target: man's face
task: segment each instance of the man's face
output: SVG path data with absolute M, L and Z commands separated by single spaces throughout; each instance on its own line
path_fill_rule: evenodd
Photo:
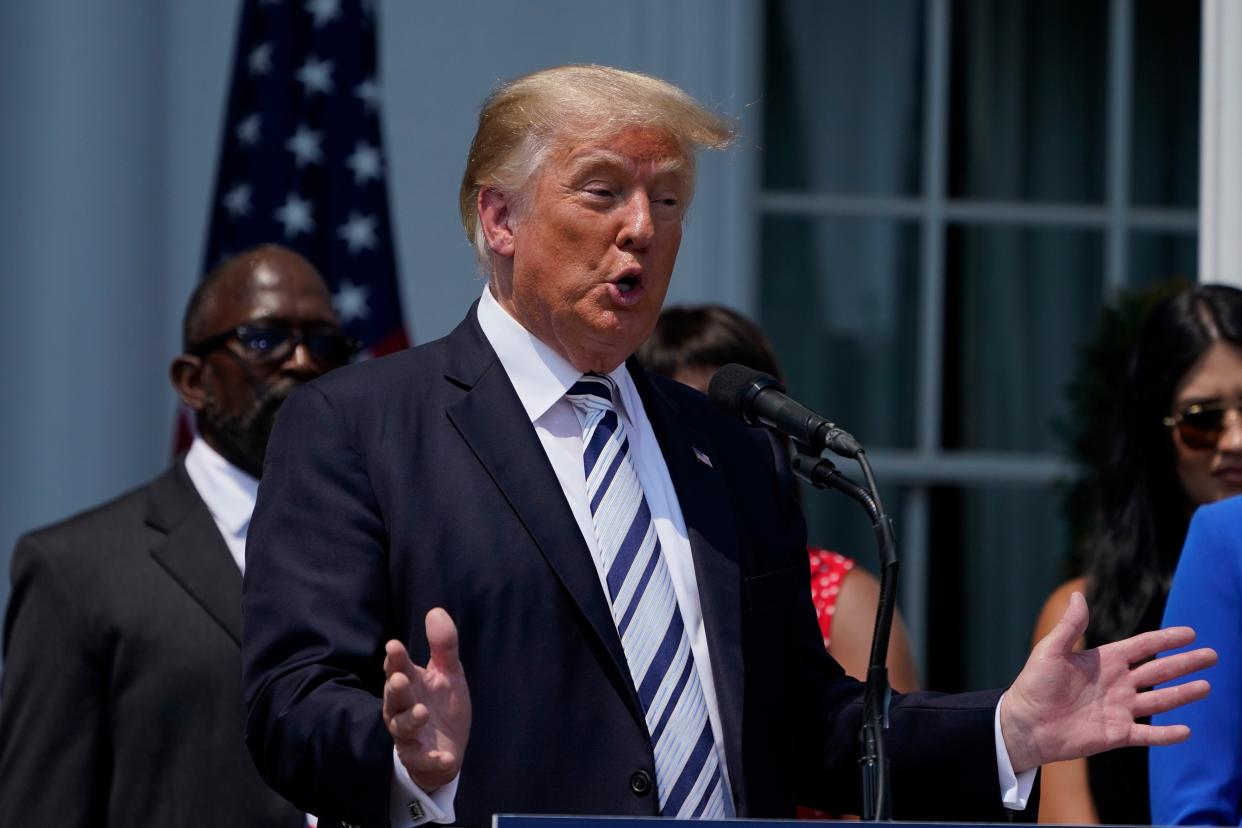
M 201 356 L 199 426 L 205 440 L 231 462 L 257 478 L 261 475 L 263 457 L 278 409 L 294 388 L 339 365 L 343 360 L 318 358 L 306 344 L 292 345 L 293 340 L 267 354 L 255 347 L 264 341 L 253 338 L 249 344 L 235 336 Z M 240 326 L 306 335 L 341 334 L 326 287 L 306 260 L 285 251 L 267 252 L 254 269 L 241 269 L 224 277 L 208 314 L 206 328 L 213 334 L 229 332 Z
M 684 215 L 692 190 L 692 168 L 676 141 L 664 131 L 633 127 L 606 139 L 576 143 L 552 151 L 533 184 L 528 204 L 513 222 L 512 280 L 493 279 L 497 299 L 525 327 L 583 371 L 609 372 L 624 360 L 652 333 L 665 297 L 680 244 Z

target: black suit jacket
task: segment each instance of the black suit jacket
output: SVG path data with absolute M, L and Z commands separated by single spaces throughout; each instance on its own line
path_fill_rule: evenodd
M 240 574 L 208 511 L 179 462 L 156 480 L 106 505 L 20 539 L 12 557 L 12 591 L 5 624 L 3 681 L 0 685 L 0 826 L 298 826 L 306 818 L 264 785 L 244 747 L 240 673 Z
M 390 357 L 333 372 L 299 391 L 285 404 L 272 439 L 250 535 L 251 557 L 245 587 L 244 661 L 249 743 L 264 778 L 304 808 L 351 823 L 386 824 L 392 744 L 380 717 L 383 646 L 389 636 L 405 641 L 417 663 L 428 658 L 422 622 L 427 609 L 443 605 L 456 621 L 475 714 L 456 803 L 458 822 L 482 827 L 494 812 L 656 815 L 657 799 L 634 780 L 654 770 L 649 735 L 596 569 L 538 438 L 473 312 L 448 338 Z M 763 435 L 724 418 L 698 393 L 630 368 L 666 459 L 688 530 L 723 725 L 727 765 L 739 816 L 792 817 L 797 802 L 858 813 L 860 688 L 825 654 L 811 604 L 804 523 Z M 890 747 L 898 816 L 1001 818 L 992 725 L 996 693 L 946 697 L 920 693 L 894 701 Z

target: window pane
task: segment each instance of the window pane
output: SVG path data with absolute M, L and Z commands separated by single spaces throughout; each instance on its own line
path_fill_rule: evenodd
M 1144 287 L 1157 282 L 1179 280 L 1191 283 L 1197 280 L 1197 235 L 1134 231 L 1130 237 L 1130 285 Z
M 1181 0 L 1138 0 L 1134 6 L 1134 26 L 1131 165 L 1133 203 L 1146 206 L 1197 207 L 1198 195 L 1200 52 L 1200 3 Z
M 768 217 L 762 224 L 761 322 L 782 361 L 789 391 L 798 399 L 849 430 L 868 447 L 913 445 L 918 305 L 918 231 L 914 224 L 880 220 Z
M 1107 3 L 1076 0 L 961 0 L 953 2 L 949 142 L 949 190 L 953 197 L 1042 200 L 1097 203 L 1103 201 L 1106 147 L 1108 27 Z
M 946 281 L 944 445 L 949 448 L 1054 452 L 1059 448 L 1053 425 L 1064 410 L 1066 389 L 1082 342 L 1091 335 L 1102 293 L 1102 240 L 1098 231 L 988 227 L 952 227 L 948 234 Z
M 765 99 L 764 172 L 765 189 L 877 195 L 915 194 L 919 190 L 922 125 L 923 0 L 874 0 L 865 4 L 846 0 L 777 0 L 767 6 L 767 87 Z
M 933 490 L 931 515 L 932 521 L 928 683 L 931 689 L 953 691 L 1003 686 L 1011 682 L 1025 661 L 1038 611 L 1050 592 L 1061 580 L 1065 541 L 1059 494 L 1050 488 L 991 487 L 987 489 L 947 487 Z

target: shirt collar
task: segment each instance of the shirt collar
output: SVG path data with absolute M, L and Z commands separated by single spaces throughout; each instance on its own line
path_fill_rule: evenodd
M 218 525 L 236 537 L 245 538 L 256 500 L 259 481 L 230 463 L 206 443 L 201 436 L 196 436 L 185 458 L 185 467 L 195 488 Z
M 531 422 L 535 422 L 560 400 L 582 374 L 562 356 L 527 330 L 502 307 L 493 296 L 489 286 L 485 286 L 478 306 L 477 317 L 484 335 L 495 351 Z M 623 363 L 607 375 L 617 384 L 620 399 L 613 402 L 624 411 L 626 399 L 632 399 L 633 385 L 626 367 Z

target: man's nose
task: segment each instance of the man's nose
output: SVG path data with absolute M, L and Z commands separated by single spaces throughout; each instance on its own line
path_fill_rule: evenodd
M 654 233 L 649 195 L 638 189 L 627 200 L 622 211 L 622 226 L 619 233 L 618 246 L 623 248 L 643 250 L 651 243 Z
M 282 372 L 298 375 L 312 375 L 320 373 L 321 369 L 319 363 L 311 354 L 305 342 L 299 340 L 281 365 Z

